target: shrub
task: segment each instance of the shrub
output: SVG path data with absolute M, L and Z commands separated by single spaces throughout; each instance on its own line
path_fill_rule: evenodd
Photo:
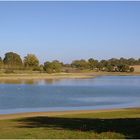
M 134 72 L 134 67 L 130 67 L 129 71 L 130 69 L 130 72 Z

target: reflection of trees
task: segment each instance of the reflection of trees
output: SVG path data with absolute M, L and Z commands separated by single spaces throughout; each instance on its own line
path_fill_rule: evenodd
M 7 79 L 9 80 L 4 79 L 6 80 L 0 80 L 0 83 L 3 84 L 22 84 L 24 82 L 21 80 L 15 80 Z
M 52 84 L 56 82 L 60 81 L 60 79 L 46 79 L 44 80 L 43 80 L 45 84 Z
M 25 81 L 22 83 L 26 84 L 32 84 L 30 85 L 35 84 L 39 83 L 35 80 L 24 80 Z
M 15 80 L 11 79 L 3 79 L 5 80 L 0 80 L 0 83 L 3 84 L 31 84 L 29 85 L 36 84 L 41 84 L 39 83 L 48 84 L 54 84 L 54 83 L 59 81 L 62 79 L 46 79 L 42 80 L 32 79 L 20 80 L 22 79 L 13 79 Z
M 37 81 L 33 80 L 20 80 L 22 79 L 18 80 L 18 79 L 13 80 L 9 79 L 4 79 L 6 80 L 0 80 L 0 83 L 3 84 L 37 84 Z

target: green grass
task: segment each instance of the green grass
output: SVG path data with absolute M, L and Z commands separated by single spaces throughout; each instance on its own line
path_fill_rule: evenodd
M 52 139 L 55 138 L 69 138 L 94 139 L 101 139 L 108 138 L 106 139 L 133 138 L 140 138 L 140 109 L 125 109 L 127 110 L 117 111 L 99 112 L 94 113 L 69 115 L 58 116 L 46 117 L 48 116 L 42 117 L 41 116 L 33 117 L 23 118 L 11 120 L 1 120 L 0 123 L 0 138 L 14 138 L 12 139 L 21 138 L 27 139 L 30 138 L 35 138 L 33 139 L 41 138 L 39 139 L 48 138 Z

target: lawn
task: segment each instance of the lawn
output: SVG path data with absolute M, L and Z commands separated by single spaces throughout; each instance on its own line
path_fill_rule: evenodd
M 109 139 L 124 138 L 140 138 L 140 109 L 126 109 L 124 110 L 116 111 L 96 112 L 94 113 L 72 114 L 53 116 L 47 117 L 49 116 L 42 116 L 28 117 L 9 120 L 0 120 L 0 138 L 14 138 L 12 139 L 21 138 L 27 139 L 30 138 L 39 139 L 47 138 L 51 139 L 55 138 L 59 139 L 66 138 L 73 139 L 71 138 L 92 139 L 90 138 L 95 139 L 94 138 L 98 139 L 111 138 Z

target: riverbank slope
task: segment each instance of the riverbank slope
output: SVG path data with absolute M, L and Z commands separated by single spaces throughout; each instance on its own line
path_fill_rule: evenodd
M 97 76 L 140 76 L 140 72 L 129 73 L 121 72 L 84 72 L 82 73 L 58 73 L 50 74 L 44 73 L 40 73 L 24 74 L 0 74 L 0 81 L 3 80 L 38 80 L 53 79 L 58 79 L 73 78 L 93 78 Z
M 10 118 L 10 115 L 1 115 L 0 116 L 6 117 L 5 118 L 1 118 L 0 123 L 0 138 L 7 139 L 9 138 L 14 139 L 20 138 L 29 139 L 31 138 L 36 139 L 44 139 L 42 138 L 49 139 L 77 139 L 75 138 L 84 139 L 117 139 L 132 138 L 130 139 L 136 138 L 140 138 L 140 108 L 134 108 L 132 109 L 121 109 L 93 111 L 81 111 L 57 112 L 35 113 L 31 113 L 17 114 L 14 116 Z

